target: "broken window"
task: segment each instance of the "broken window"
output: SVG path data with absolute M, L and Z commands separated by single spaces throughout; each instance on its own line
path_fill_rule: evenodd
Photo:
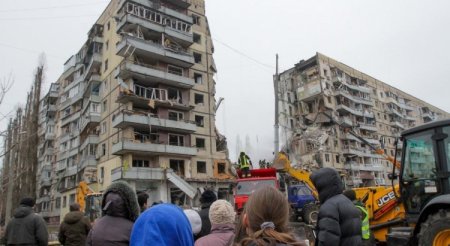
M 194 33 L 193 36 L 193 41 L 196 43 L 201 44 L 201 35 L 196 33 Z
M 108 60 L 105 60 L 104 67 L 104 71 L 107 71 L 108 69 Z
M 179 76 L 183 76 L 183 70 L 182 68 L 171 65 L 168 65 L 168 73 L 174 74 Z
M 182 135 L 169 134 L 169 145 L 180 146 L 184 146 L 184 136 Z
M 225 163 L 218 163 L 218 174 L 225 174 L 226 167 Z
M 200 127 L 204 127 L 204 117 L 199 115 L 195 115 L 195 121 L 197 126 Z
M 168 88 L 168 99 L 172 101 L 174 101 L 178 103 L 182 103 L 182 94 L 180 90 L 173 88 Z
M 291 119 L 290 120 L 291 129 L 295 128 L 294 127 L 294 121 L 295 120 Z
M 181 112 L 175 111 L 169 111 L 168 116 L 169 120 L 179 121 L 183 120 L 184 116 L 185 115 Z
M 204 173 L 208 172 L 206 170 L 206 162 L 204 161 L 197 161 L 197 173 Z
M 198 148 L 205 149 L 205 139 L 203 138 L 196 138 L 196 147 Z
M 132 167 L 148 167 L 146 168 L 150 167 L 149 162 L 148 160 L 133 160 L 132 165 Z
M 193 24 L 198 25 L 200 25 L 200 16 L 194 15 L 193 13 L 192 17 L 193 21 Z
M 170 168 L 179 176 L 184 177 L 185 170 L 184 165 L 184 160 L 178 160 L 170 159 Z
M 202 74 L 196 73 L 194 73 L 194 79 L 196 84 L 202 84 Z
M 329 154 L 325 154 L 325 160 L 326 162 L 330 162 L 330 158 Z
M 194 98 L 194 100 L 196 105 L 201 104 L 205 103 L 204 102 L 204 96 L 201 94 L 199 94 L 195 93 Z
M 336 163 L 340 163 L 340 160 L 339 155 L 337 155 L 335 156 L 336 160 Z
M 195 63 L 201 63 L 202 61 L 202 55 L 199 53 L 194 52 L 193 54 Z

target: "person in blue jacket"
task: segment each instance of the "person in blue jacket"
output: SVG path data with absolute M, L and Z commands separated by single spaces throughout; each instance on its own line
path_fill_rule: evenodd
M 180 208 L 171 204 L 159 204 L 148 209 L 138 218 L 133 227 L 131 235 L 130 246 L 144 246 L 148 245 L 155 246 L 193 246 L 194 242 L 192 229 L 188 218 Z

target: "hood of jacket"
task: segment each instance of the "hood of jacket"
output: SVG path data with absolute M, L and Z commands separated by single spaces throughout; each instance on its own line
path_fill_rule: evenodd
M 183 211 L 177 206 L 170 204 L 161 204 L 152 207 L 142 214 L 134 224 L 131 236 L 130 245 L 144 245 L 167 246 L 177 245 L 190 246 L 194 245 L 193 235 L 190 223 Z
M 14 210 L 14 217 L 17 218 L 23 218 L 27 216 L 32 213 L 33 213 L 33 211 L 32 207 L 20 205 L 17 209 Z
M 105 191 L 103 195 L 102 204 L 102 215 L 108 215 L 116 217 L 123 217 L 133 222 L 136 220 L 139 215 L 140 211 L 140 207 L 139 207 L 136 194 L 132 188 L 125 182 L 121 181 L 117 181 L 112 183 Z
M 84 216 L 84 214 L 82 212 L 78 211 L 73 211 L 66 214 L 66 216 L 64 218 L 64 222 L 68 224 L 74 224 L 81 220 Z
M 331 168 L 322 168 L 313 172 L 310 178 L 317 190 L 319 194 L 319 199 L 322 204 L 330 198 L 334 196 L 342 193 L 344 188 L 343 184 L 337 171 Z

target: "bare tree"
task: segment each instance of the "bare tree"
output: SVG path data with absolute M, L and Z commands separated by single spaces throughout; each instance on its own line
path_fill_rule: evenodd
M 14 78 L 11 72 L 9 75 L 5 77 L 0 80 L 0 105 L 1 105 L 7 93 L 12 87 L 14 83 Z

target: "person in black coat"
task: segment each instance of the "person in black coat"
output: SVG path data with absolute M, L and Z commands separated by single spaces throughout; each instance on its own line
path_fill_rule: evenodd
M 342 194 L 343 190 L 343 184 L 337 171 L 331 168 L 323 168 L 313 172 L 310 178 L 319 193 L 319 199 L 321 204 L 318 216 L 317 229 L 316 246 L 326 246 L 330 245 L 337 246 L 359 246 L 362 242 L 360 212 L 349 199 Z
M 86 242 L 86 246 L 100 246 L 104 245 L 127 246 L 129 245 L 132 228 L 134 223 L 138 217 L 140 210 L 135 191 L 133 189 L 128 183 L 121 181 L 117 181 L 110 184 L 103 194 L 102 203 L 102 217 L 96 220 L 93 227 L 89 233 Z
M 213 202 L 217 200 L 217 196 L 215 194 L 212 190 L 205 190 L 202 194 L 200 198 L 201 205 L 201 209 L 199 212 L 202 222 L 202 227 L 200 232 L 196 235 L 195 239 L 205 236 L 209 234 L 210 234 L 211 228 L 211 223 L 209 217 L 209 213 L 210 207 Z

